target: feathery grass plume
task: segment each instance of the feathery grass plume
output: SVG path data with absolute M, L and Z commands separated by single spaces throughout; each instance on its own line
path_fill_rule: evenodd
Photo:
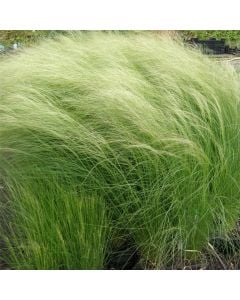
M 218 65 L 195 50 L 183 46 L 181 42 L 148 34 L 96 33 L 78 33 L 45 42 L 0 62 L 0 169 L 3 185 L 8 192 L 9 220 L 4 220 L 10 232 L 6 244 L 9 265 L 15 268 L 101 268 L 109 240 L 109 227 L 132 237 L 143 257 L 156 268 L 163 268 L 176 259 L 184 259 L 188 254 L 200 252 L 212 237 L 226 234 L 234 227 L 239 215 L 240 205 L 239 176 L 239 100 L 240 92 L 238 75 L 229 67 Z

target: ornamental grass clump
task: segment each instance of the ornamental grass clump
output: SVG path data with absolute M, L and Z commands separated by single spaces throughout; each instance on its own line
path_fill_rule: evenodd
M 240 212 L 239 190 L 240 172 L 239 101 L 240 97 L 239 78 L 232 68 L 216 64 L 196 50 L 185 47 L 180 41 L 145 33 L 140 34 L 98 33 L 76 33 L 45 42 L 0 61 L 0 178 L 5 197 L 1 202 L 2 225 L 1 236 L 4 246 L 4 259 L 10 267 L 18 269 L 101 269 L 106 267 L 109 249 L 124 237 L 131 237 L 146 265 L 156 268 L 164 268 L 172 262 L 194 257 L 216 236 L 225 236 L 234 228 Z

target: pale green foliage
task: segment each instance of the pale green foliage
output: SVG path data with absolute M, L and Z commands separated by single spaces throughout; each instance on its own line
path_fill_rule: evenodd
M 150 34 L 99 33 L 75 34 L 28 49 L 13 57 L 2 60 L 0 66 L 0 169 L 4 186 L 8 192 L 11 229 L 7 243 L 9 251 L 9 264 L 16 268 L 102 268 L 104 257 L 110 237 L 110 227 L 132 236 L 142 256 L 158 268 L 177 258 L 184 258 L 187 254 L 201 251 L 211 237 L 226 234 L 233 228 L 239 216 L 240 203 L 239 198 L 239 114 L 239 77 L 232 68 L 215 64 L 199 53 L 183 46 L 180 41 L 175 41 Z

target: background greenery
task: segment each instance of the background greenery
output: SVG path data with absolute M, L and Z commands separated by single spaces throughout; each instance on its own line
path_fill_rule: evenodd
M 183 37 L 185 39 L 196 37 L 200 39 L 207 39 L 212 38 L 221 39 L 225 39 L 226 43 L 227 44 L 232 47 L 239 47 L 240 45 L 240 31 L 238 30 L 190 30 L 186 31 L 180 31 L 180 33 Z
M 0 44 L 4 45 L 5 47 L 9 47 L 13 45 L 13 43 L 18 42 L 23 46 L 28 46 L 33 44 L 44 38 L 57 36 L 55 35 L 59 34 L 63 34 L 67 31 L 60 30 L 56 31 L 57 30 L 0 30 Z M 184 38 L 182 39 L 188 39 L 193 37 L 197 37 L 200 39 L 216 38 L 217 39 L 225 39 L 227 44 L 229 44 L 231 47 L 240 46 L 240 30 L 186 30 L 184 31 L 177 31 L 178 34 Z M 159 32 L 163 34 L 163 31 Z
M 0 44 L 4 45 L 6 47 L 11 47 L 14 43 L 18 42 L 19 43 L 23 46 L 29 46 L 35 43 L 44 38 L 50 37 L 54 37 L 56 35 L 60 33 L 64 33 L 64 31 L 48 30 L 0 30 Z

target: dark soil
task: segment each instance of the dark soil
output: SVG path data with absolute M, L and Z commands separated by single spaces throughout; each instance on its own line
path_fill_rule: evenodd
M 125 270 L 138 269 L 142 269 L 139 263 L 140 259 L 140 255 L 138 251 L 136 246 L 132 240 L 126 240 L 118 247 L 112 250 L 111 252 L 106 259 L 106 269 L 115 270 Z

